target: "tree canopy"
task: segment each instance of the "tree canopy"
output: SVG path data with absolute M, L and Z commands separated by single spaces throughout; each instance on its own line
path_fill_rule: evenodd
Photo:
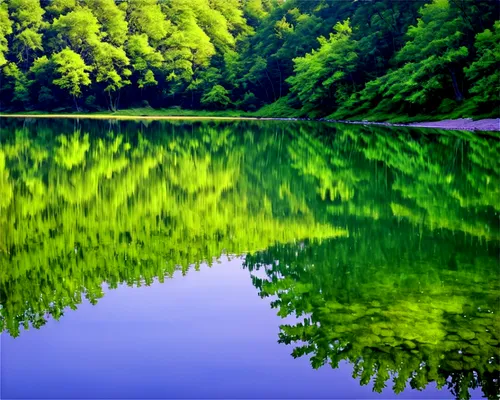
M 111 0 L 6 0 L 0 4 L 0 110 L 69 110 L 74 107 L 90 110 L 139 107 L 145 103 L 158 108 L 177 106 L 196 109 L 212 108 L 253 110 L 269 104 L 262 112 L 268 116 L 363 117 L 383 119 L 391 115 L 409 116 L 438 114 L 454 116 L 497 115 L 500 104 L 497 66 L 500 61 L 498 46 L 499 3 L 495 1 L 438 0 L 414 1 L 383 0 L 366 2 L 357 1 L 245 0 L 126 0 L 118 2 Z M 88 67 L 90 83 L 81 87 L 81 95 L 77 98 L 57 83 L 55 56 L 66 49 L 77 54 Z M 33 71 L 40 59 L 49 59 L 44 75 Z

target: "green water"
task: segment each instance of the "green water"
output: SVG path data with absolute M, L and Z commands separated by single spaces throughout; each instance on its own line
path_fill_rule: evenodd
M 500 141 L 494 137 L 471 133 L 283 122 L 125 122 L 1 119 L 0 138 L 0 321 L 6 334 L 22 337 L 26 329 L 42 329 L 49 319 L 61 319 L 87 299 L 95 305 L 104 296 L 103 283 L 114 289 L 120 285 L 143 286 L 170 278 L 179 270 L 188 276 L 203 263 L 213 264 L 223 255 L 242 258 L 258 294 L 283 317 L 296 317 L 280 327 L 279 342 L 293 345 L 293 357 L 308 357 L 313 368 L 337 368 L 344 359 L 350 362 L 354 378 L 380 392 L 386 385 L 396 392 L 426 388 L 430 381 L 449 389 L 456 398 L 469 398 L 469 389 L 480 388 L 486 397 L 495 399 L 499 395 L 500 285 L 499 245 L 500 179 Z

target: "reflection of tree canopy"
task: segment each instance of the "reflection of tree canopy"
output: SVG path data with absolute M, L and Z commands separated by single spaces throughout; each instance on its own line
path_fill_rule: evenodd
M 156 277 L 161 281 L 179 269 L 186 273 L 189 266 L 211 261 L 223 254 L 247 254 L 246 264 L 253 272 L 265 265 L 267 279 L 254 281 L 263 296 L 274 295 L 281 315 L 305 315 L 302 323 L 282 327 L 282 342 L 302 342 L 293 355 L 311 354 L 314 367 L 349 359 L 364 384 L 373 377 L 378 391 L 393 374 L 395 391 L 402 391 L 408 380 L 413 388 L 422 388 L 430 381 L 449 383 L 458 397 L 466 397 L 468 388 L 479 384 L 488 395 L 498 392 L 498 293 L 498 256 L 500 196 L 499 140 L 465 133 L 430 132 L 424 136 L 411 130 L 393 131 L 375 128 L 282 123 L 93 122 L 5 120 L 0 133 L 0 298 L 4 329 L 17 336 L 20 325 L 40 327 L 48 314 L 58 319 L 67 307 L 76 308 L 84 296 L 94 303 L 101 295 L 103 282 L 113 288 L 122 282 L 131 285 L 150 284 Z
M 210 262 L 222 254 L 241 254 L 266 248 L 275 243 L 310 237 L 323 238 L 346 234 L 343 230 L 319 221 L 312 210 L 320 201 L 307 194 L 314 191 L 313 183 L 303 179 L 281 159 L 283 137 L 263 136 L 257 140 L 251 130 L 237 134 L 227 126 L 199 125 L 163 125 L 171 131 L 137 133 L 137 125 L 132 133 L 92 132 L 93 125 L 79 129 L 68 135 L 61 134 L 57 127 L 44 129 L 43 124 L 32 128 L 21 128 L 15 125 L 3 130 L 0 151 L 0 187 L 2 194 L 0 221 L 0 286 L 4 324 L 11 334 L 18 335 L 18 324 L 41 326 L 47 313 L 59 318 L 66 306 L 74 307 L 81 302 L 82 293 L 93 302 L 102 296 L 101 284 L 105 282 L 114 287 L 123 282 L 133 285 L 150 284 L 156 276 L 162 280 L 180 267 L 184 273 L 190 265 Z
M 423 389 L 429 381 L 436 381 L 440 387 L 450 380 L 458 398 L 467 398 L 467 388 L 479 386 L 491 397 L 498 393 L 500 323 L 498 302 L 500 290 L 498 278 L 498 246 L 481 245 L 477 239 L 458 239 L 450 233 L 433 234 L 426 230 L 420 233 L 407 224 L 374 224 L 366 222 L 357 222 L 366 228 L 348 238 L 325 241 L 320 244 L 315 243 L 279 245 L 246 257 L 246 266 L 254 273 L 253 280 L 262 297 L 273 296 L 272 305 L 282 317 L 293 315 L 302 318 L 300 323 L 281 326 L 280 343 L 297 343 L 293 357 L 310 354 L 312 366 L 318 368 L 326 363 L 336 368 L 341 360 L 347 360 L 354 364 L 354 374 L 365 385 L 373 378 L 375 391 L 381 391 L 389 378 L 393 377 L 393 389 L 399 394 L 409 382 L 412 388 Z
M 495 399 L 499 392 L 500 289 L 498 261 L 499 249 L 498 211 L 500 207 L 500 164 L 498 160 L 499 142 L 490 138 L 461 134 L 434 134 L 412 138 L 412 130 L 395 135 L 374 130 L 347 128 L 335 133 L 325 146 L 309 135 L 301 135 L 289 145 L 295 167 L 304 174 L 316 177 L 318 184 L 317 194 L 323 198 L 330 221 L 347 228 L 350 237 L 279 245 L 246 257 L 246 266 L 253 274 L 253 281 L 262 297 L 272 297 L 272 305 L 282 317 L 294 315 L 300 319 L 296 324 L 281 326 L 279 341 L 286 344 L 295 343 L 294 357 L 309 355 L 314 369 L 328 363 L 335 369 L 342 359 L 354 365 L 353 375 L 366 385 L 373 379 L 374 390 L 380 392 L 392 378 L 394 391 L 400 393 L 408 384 L 415 389 L 422 389 L 432 380 L 440 387 L 447 385 L 458 398 L 469 398 L 469 388 L 481 387 L 487 397 Z

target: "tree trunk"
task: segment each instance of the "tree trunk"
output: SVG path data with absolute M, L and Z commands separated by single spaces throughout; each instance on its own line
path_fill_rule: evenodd
M 277 65 L 278 65 L 280 79 L 279 94 L 279 98 L 283 97 L 282 96 L 282 83 L 283 83 L 281 67 L 279 61 L 277 61 Z
M 256 80 L 258 81 L 259 86 L 263 88 L 265 92 L 267 100 L 268 98 L 269 100 L 269 94 L 266 86 L 262 84 L 263 83 L 259 80 L 261 79 Z
M 108 97 L 109 105 L 109 109 L 114 112 L 115 111 L 116 111 L 114 102 L 113 101 L 112 94 L 111 96 L 111 91 L 108 91 Z
M 276 93 L 274 85 L 272 80 L 268 72 L 267 68 L 266 67 L 265 71 L 268 79 L 271 85 L 272 90 L 273 94 L 273 101 L 275 101 L 277 100 L 276 95 Z
M 450 73 L 452 81 L 453 89 L 454 89 L 455 97 L 456 101 L 460 102 L 464 100 L 463 94 L 461 92 L 458 85 L 455 72 L 453 68 L 449 68 Z

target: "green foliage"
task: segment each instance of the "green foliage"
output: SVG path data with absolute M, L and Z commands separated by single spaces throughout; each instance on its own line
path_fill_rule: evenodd
M 498 4 L 439 0 L 426 3 L 382 1 L 372 2 L 334 2 L 318 1 L 315 9 L 308 3 L 290 0 L 277 9 L 262 23 L 245 55 L 250 58 L 242 84 L 266 102 L 273 101 L 290 91 L 289 105 L 313 117 L 333 113 L 333 118 L 398 116 L 443 115 L 471 116 L 489 112 L 498 116 L 497 106 L 484 103 L 478 106 L 468 96 L 474 94 L 466 77 L 466 69 L 475 61 L 476 53 L 473 47 L 473 38 L 476 32 L 492 26 L 499 13 Z M 347 36 L 323 30 L 349 19 L 351 29 Z M 495 81 L 494 71 L 487 69 L 480 72 L 481 77 Z M 331 39 L 322 39 L 319 49 L 314 43 L 317 37 L 327 37 Z M 455 108 L 450 108 L 450 100 L 455 102 Z M 283 79 L 289 86 L 282 86 Z M 293 59 L 293 70 L 289 63 Z
M 6 64 L 6 60 L 5 56 L 8 51 L 8 43 L 7 36 L 12 33 L 12 22 L 9 18 L 8 10 L 6 4 L 2 3 L 0 6 L 0 67 Z
M 245 111 L 255 111 L 258 109 L 259 101 L 256 96 L 252 93 L 250 92 L 246 92 L 242 100 L 237 103 L 238 108 L 239 108 Z
M 261 113 L 280 112 L 269 116 L 298 115 L 364 119 L 434 117 L 445 114 L 451 117 L 490 115 L 497 116 L 498 102 L 498 27 L 500 5 L 496 2 L 453 0 L 426 0 L 422 2 L 383 0 L 364 2 L 352 0 L 342 1 L 316 0 L 312 2 L 297 0 L 128 0 L 117 2 L 110 0 L 9 0 L 0 5 L 0 68 L 13 62 L 30 82 L 22 96 L 7 83 L 8 88 L 2 88 L 2 109 L 68 109 L 72 102 L 53 85 L 54 63 L 47 66 L 53 70 L 35 77 L 28 72 L 37 58 L 52 56 L 67 48 L 80 55 L 93 72 L 82 94 L 96 98 L 96 106 L 116 110 L 119 106 L 136 107 L 145 99 L 154 109 L 177 107 L 199 109 L 238 105 L 252 111 L 257 107 L 265 106 Z M 1 80 L 13 81 L 11 68 L 9 77 L 1 70 Z M 208 100 L 209 92 L 220 97 L 213 102 Z M 223 98 L 221 92 L 219 86 L 228 91 Z M 55 101 L 46 102 L 47 95 Z
M 88 6 L 98 20 L 103 29 L 103 35 L 105 40 L 116 46 L 121 46 L 125 42 L 128 30 L 128 25 L 125 19 L 125 12 L 119 8 L 113 0 L 84 0 L 84 4 Z
M 80 8 L 80 7 L 55 19 L 50 29 L 57 35 L 52 45 L 55 49 L 63 49 L 69 46 L 74 51 L 80 54 L 88 53 L 91 48 L 99 43 L 99 32 L 100 26 L 98 21 L 89 8 Z
M 169 23 L 165 19 L 160 6 L 156 0 L 130 0 L 129 2 L 125 3 L 127 12 L 127 19 L 132 33 L 139 34 L 144 34 L 153 41 L 157 42 L 166 36 L 169 28 Z
M 163 60 L 163 58 L 161 54 L 149 45 L 147 34 L 141 34 L 139 35 L 134 35 L 129 38 L 127 44 L 127 51 L 130 57 L 134 72 L 137 72 L 137 86 L 141 89 L 149 85 L 153 86 L 158 84 L 153 71 L 151 68 L 157 69 L 161 67 Z
M 55 72 L 60 76 L 53 81 L 54 84 L 67 91 L 72 97 L 79 97 L 82 92 L 82 86 L 89 86 L 91 82 L 89 75 L 89 71 L 93 69 L 86 64 L 80 55 L 71 50 L 66 48 L 53 56 L 53 62 L 55 65 Z
M 61 15 L 69 12 L 75 9 L 77 4 L 76 0 L 54 0 L 50 2 L 50 6 L 49 4 L 46 9 L 51 15 L 52 16 L 57 17 Z
M 229 92 L 221 85 L 214 85 L 211 90 L 202 97 L 201 102 L 205 105 L 211 107 L 226 107 L 232 102 L 228 96 Z
M 130 63 L 130 62 L 123 49 L 115 47 L 107 43 L 100 43 L 94 51 L 94 63 L 96 74 L 95 82 L 104 83 L 104 92 L 115 92 L 131 82 L 127 79 L 132 73 L 127 67 Z
M 12 50 L 16 55 L 18 61 L 22 64 L 26 65 L 30 60 L 32 53 L 38 50 L 42 50 L 42 36 L 39 30 L 44 25 L 42 17 L 45 12 L 40 6 L 39 0 L 11 0 L 7 3 L 10 14 L 10 18 L 13 23 L 13 39 Z
M 500 107 L 500 72 L 498 67 L 500 64 L 500 21 L 496 21 L 494 25 L 493 31 L 487 29 L 483 32 L 476 35 L 475 46 L 479 57 L 465 71 L 467 78 L 473 82 L 470 92 L 474 94 L 473 100 L 479 103 L 491 102 L 493 106 Z
M 15 63 L 9 63 L 3 67 L 3 73 L 5 77 L 5 81 L 2 85 L 2 92 L 8 91 L 12 93 L 11 97 L 13 102 L 28 103 L 29 99 L 29 82 L 26 74 L 21 71 Z
M 334 28 L 335 33 L 330 35 L 329 40 L 323 37 L 319 38 L 320 48 L 303 57 L 294 59 L 294 70 L 295 74 L 288 79 L 291 86 L 290 91 L 297 96 L 306 108 L 320 107 L 326 109 L 345 100 L 346 85 L 354 85 L 353 75 L 358 57 L 356 51 L 357 43 L 352 38 L 352 29 L 348 19 L 342 23 L 337 23 Z

